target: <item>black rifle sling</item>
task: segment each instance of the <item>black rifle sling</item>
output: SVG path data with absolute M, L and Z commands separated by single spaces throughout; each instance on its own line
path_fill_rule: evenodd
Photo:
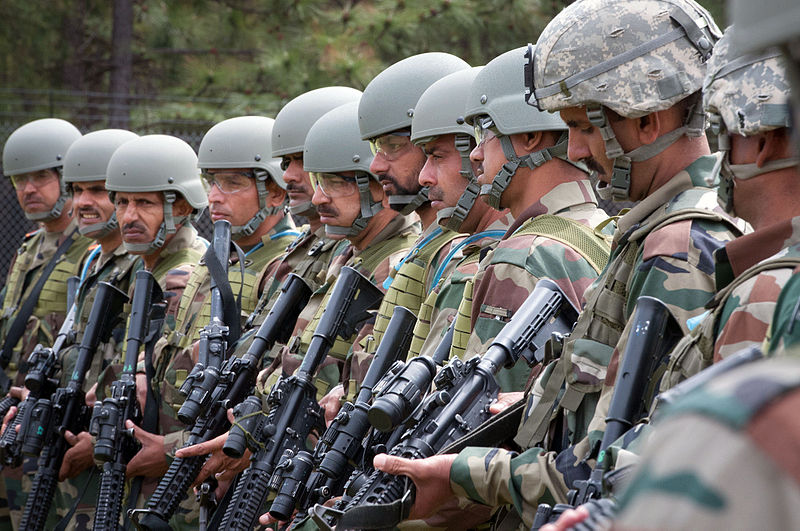
M 89 487 L 94 481 L 97 470 L 97 468 L 92 465 L 89 469 L 89 475 L 86 481 L 79 491 L 79 495 L 76 497 L 75 501 L 66 515 L 60 520 L 59 520 L 53 531 L 66 531 L 79 505 L 83 500 L 87 492 Z
M 227 268 L 223 266 L 221 257 L 218 257 L 214 251 L 213 246 L 209 246 L 204 257 L 205 263 L 213 280 L 218 288 L 223 304 L 223 318 L 225 325 L 229 328 L 228 337 L 228 345 L 231 345 L 237 341 L 240 335 L 241 326 L 240 319 L 241 298 L 242 288 L 244 281 L 244 265 L 245 257 L 240 247 L 236 244 L 232 244 L 236 251 L 239 260 L 241 275 L 240 289 L 237 297 L 235 300 L 229 280 Z
M 78 229 L 74 229 L 64 241 L 60 244 L 52 258 L 42 271 L 40 276 L 29 295 L 21 307 L 10 327 L 0 354 L 0 368 L 5 369 L 11 361 L 13 350 L 22 336 L 27 325 L 28 320 L 32 314 L 40 295 L 42 289 L 47 280 L 54 269 L 59 259 L 67 250 L 72 244 Z

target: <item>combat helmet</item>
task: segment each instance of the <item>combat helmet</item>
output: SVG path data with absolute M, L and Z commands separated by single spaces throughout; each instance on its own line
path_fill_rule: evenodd
M 173 136 L 156 134 L 140 137 L 123 144 L 115 151 L 110 160 L 107 171 L 106 188 L 111 192 L 162 192 L 164 199 L 163 203 L 164 219 L 155 238 L 152 242 L 141 244 L 124 243 L 128 251 L 137 254 L 150 254 L 164 246 L 166 235 L 175 233 L 179 227 L 187 221 L 187 216 L 173 216 L 172 206 L 178 198 L 178 193 L 193 207 L 195 220 L 208 204 L 206 192 L 201 180 L 195 152 L 186 142 Z
M 307 134 L 312 125 L 324 114 L 345 103 L 358 100 L 361 96 L 361 92 L 353 88 L 340 86 L 330 86 L 309 91 L 296 97 L 287 103 L 276 116 L 272 131 L 272 157 L 278 157 L 303 152 Z M 314 205 L 308 201 L 290 207 L 290 213 L 297 215 L 303 215 L 314 211 Z
M 473 80 L 482 67 L 475 67 L 454 72 L 433 83 L 420 97 L 417 103 L 411 126 L 411 142 L 418 144 L 425 144 L 443 135 L 455 134 L 454 144 L 461 157 L 461 176 L 467 180 L 467 185 L 456 206 L 443 208 L 437 212 L 437 220 L 440 225 L 458 232 L 473 206 L 480 192 L 480 187 L 474 174 L 470 158 L 472 147 L 472 127 L 465 122 L 464 114 L 468 93 Z
M 369 170 L 373 156 L 368 142 L 361 140 L 358 125 L 358 102 L 354 101 L 340 106 L 326 113 L 311 127 L 305 140 L 304 155 L 304 170 L 312 173 L 334 173 L 348 171 L 355 171 L 355 180 L 359 193 L 360 213 L 351 227 L 344 227 L 325 225 L 326 233 L 331 235 L 356 236 L 365 229 L 370 218 L 382 209 L 382 202 L 373 200 L 370 192 L 369 179 L 378 179 Z
M 202 171 L 210 169 L 222 169 L 247 168 L 251 169 L 258 193 L 259 209 L 256 213 L 245 225 L 231 227 L 232 238 L 236 239 L 253 234 L 266 218 L 283 211 L 284 205 L 267 207 L 266 202 L 269 195 L 266 182 L 270 178 L 283 189 L 287 187 L 283 179 L 280 159 L 271 157 L 272 150 L 271 141 L 274 124 L 274 119 L 260 116 L 243 116 L 225 120 L 215 125 L 204 135 L 198 150 L 198 165 Z
M 606 155 L 614 161 L 610 194 L 607 188 L 597 188 L 601 196 L 610 196 L 616 200 L 627 200 L 629 194 L 631 163 L 651 159 L 683 136 L 701 136 L 704 130 L 704 117 L 699 96 L 705 71 L 705 63 L 721 33 L 708 12 L 692 0 L 585 0 L 568 6 L 549 23 L 540 36 L 535 49 L 530 49 L 526 71 L 526 101 L 540 109 L 553 112 L 572 107 L 585 106 L 589 121 L 601 131 L 605 143 Z M 635 118 L 670 108 L 690 96 L 696 98 L 682 126 L 628 153 L 622 149 L 606 116 L 605 107 L 626 118 Z
M 793 157 L 771 161 L 759 168 L 756 164 L 730 164 L 730 134 L 752 136 L 767 131 L 790 126 L 791 118 L 789 102 L 790 89 L 785 70 L 785 59 L 776 47 L 763 52 L 742 55 L 733 47 L 732 38 L 736 31 L 731 26 L 715 46 L 714 53 L 709 61 L 704 86 L 704 107 L 709 119 L 711 132 L 717 135 L 719 149 L 723 154 L 720 174 L 722 182 L 718 188 L 718 200 L 728 213 L 734 215 L 733 190 L 735 183 L 734 178 L 741 180 L 797 165 L 800 159 Z
M 525 90 L 523 74 L 526 47 L 521 47 L 504 53 L 490 61 L 477 76 L 470 89 L 465 112 L 465 120 L 476 127 L 491 126 L 496 132 L 507 161 L 494 177 L 491 183 L 483 186 L 480 192 L 486 202 L 495 209 L 500 209 L 500 199 L 520 165 L 533 169 L 556 157 L 566 160 L 567 150 L 567 126 L 558 115 L 538 110 L 526 104 L 522 96 Z M 539 131 L 564 131 L 555 145 L 521 156 L 517 154 L 511 142 L 510 135 Z
M 69 147 L 63 160 L 62 179 L 71 193 L 71 184 L 76 182 L 105 181 L 109 160 L 118 147 L 127 142 L 140 137 L 136 134 L 130 131 L 119 129 L 107 129 L 91 132 L 79 138 Z M 93 234 L 97 238 L 101 238 L 119 228 L 116 212 L 112 212 L 110 219 L 84 227 L 79 228 L 79 232 L 84 235 Z
M 60 196 L 48 212 L 36 213 L 25 213 L 25 217 L 32 221 L 50 221 L 60 217 L 64 206 L 69 197 L 66 185 L 60 177 L 64 157 L 70 145 L 83 135 L 73 124 L 61 119 L 47 118 L 33 121 L 23 125 L 11 133 L 3 147 L 3 171 L 6 176 L 15 176 L 51 168 L 58 172 L 60 184 Z
M 384 135 L 411 127 L 416 105 L 421 95 L 432 83 L 453 72 L 470 68 L 467 63 L 454 55 L 438 52 L 431 52 L 411 56 L 391 65 L 372 79 L 365 89 L 359 105 L 358 120 L 362 140 L 372 140 Z M 407 216 L 428 201 L 426 187 L 421 187 L 416 194 L 402 195 L 389 195 L 389 206 Z

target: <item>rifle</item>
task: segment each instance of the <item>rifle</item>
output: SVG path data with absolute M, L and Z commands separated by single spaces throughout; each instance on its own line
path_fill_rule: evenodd
M 569 504 L 558 504 L 551 509 L 552 513 L 559 514 L 566 508 L 574 507 L 602 497 L 604 476 L 610 465 L 608 461 L 608 447 L 646 415 L 652 397 L 669 359 L 669 354 L 683 335 L 683 331 L 664 303 L 654 297 L 642 296 L 637 301 L 630 334 L 617 375 L 596 464 L 587 480 L 575 481 L 575 487 L 567 494 Z M 549 505 L 540 503 L 533 529 L 537 529 L 548 522 L 552 516 L 546 509 Z
M 78 433 L 86 430 L 89 418 L 88 409 L 85 403 L 85 394 L 82 387 L 99 342 L 108 340 L 113 328 L 114 321 L 123 313 L 123 304 L 129 299 L 125 293 L 108 283 L 99 282 L 87 325 L 79 347 L 76 365 L 67 386 L 57 389 L 50 400 L 42 397 L 38 400 L 31 417 L 32 422 L 25 435 L 24 452 L 28 451 L 34 454 L 41 450 L 37 469 L 20 524 L 20 529 L 33 530 L 43 530 L 57 484 L 59 471 L 65 454 L 69 446 L 63 436 L 67 430 Z
M 22 461 L 21 447 L 30 412 L 39 397 L 53 395 L 59 384 L 57 376 L 61 368 L 60 363 L 61 350 L 67 345 L 74 343 L 75 337 L 74 327 L 77 310 L 75 303 L 75 296 L 81 280 L 74 276 L 67 279 L 67 306 L 69 310 L 50 349 L 39 343 L 27 359 L 28 372 L 25 377 L 25 385 L 29 392 L 28 397 L 19 405 L 17 413 L 0 438 L 0 470 L 5 466 L 18 467 Z M 18 399 L 9 395 L 0 400 L 0 418 L 4 418 L 11 407 L 21 403 Z
M 227 416 L 227 409 L 241 402 L 252 392 L 263 355 L 277 342 L 287 342 L 297 318 L 311 296 L 311 289 L 299 275 L 290 274 L 282 286 L 279 297 L 254 336 L 249 348 L 241 358 L 233 357 L 226 360 L 209 408 L 198 419 L 191 428 L 189 438 L 184 447 L 192 446 L 212 439 L 224 433 L 230 425 Z M 174 459 L 165 475 L 148 501 L 146 509 L 137 509 L 128 513 L 138 529 L 153 530 L 170 530 L 168 523 L 181 501 L 187 497 L 187 492 L 208 457 L 208 455 Z
M 277 381 L 267 399 L 270 410 L 268 416 L 248 414 L 246 408 L 239 410 L 236 423 L 231 430 L 223 450 L 230 457 L 240 457 L 244 452 L 246 444 L 254 452 L 249 468 L 245 470 L 236 485 L 231 501 L 226 510 L 221 525 L 221 529 L 251 529 L 269 492 L 269 480 L 281 456 L 289 449 L 296 453 L 304 447 L 308 436 L 314 428 L 324 430 L 322 411 L 316 399 L 317 390 L 313 383 L 315 373 L 332 346 L 337 335 L 346 338 L 351 337 L 371 314 L 367 310 L 376 309 L 384 294 L 365 277 L 350 267 L 343 267 L 311 340 L 297 374 Z
M 269 512 L 274 517 L 280 521 L 287 521 L 297 507 L 304 509 L 317 503 L 322 503 L 340 493 L 346 480 L 363 452 L 362 442 L 370 426 L 367 416 L 368 405 L 372 398 L 374 386 L 392 363 L 398 358 L 406 356 L 413 334 L 413 329 L 416 319 L 413 313 L 401 306 L 396 306 L 388 325 L 385 334 L 369 367 L 355 401 L 345 403 L 331 424 L 325 431 L 316 446 L 313 454 L 303 450 L 294 455 L 288 449 L 272 477 L 270 488 L 277 493 Z
M 140 448 L 130 429 L 126 429 L 125 422 L 129 419 L 138 425 L 143 418 L 136 394 L 136 367 L 140 349 L 148 337 L 160 333 L 166 309 L 161 288 L 149 271 L 141 270 L 136 273 L 133 301 L 126 342 L 126 349 L 122 372 L 117 380 L 112 383 L 109 397 L 95 404 L 89 427 L 90 433 L 96 437 L 94 456 L 96 460 L 103 463 L 93 530 L 116 530 L 118 526 L 124 491 L 126 465 Z
M 193 425 L 197 419 L 210 405 L 215 388 L 219 382 L 221 369 L 229 343 L 235 342 L 239 335 L 239 312 L 227 282 L 228 270 L 227 266 L 231 243 L 231 224 L 222 218 L 214 223 L 213 245 L 206 254 L 205 261 L 211 275 L 210 304 L 210 322 L 202 329 L 199 345 L 199 359 L 181 387 L 180 392 L 185 398 L 177 414 L 179 420 L 187 425 Z M 231 305 L 235 307 L 231 313 Z
M 496 337 L 484 355 L 464 362 L 458 358 L 452 361 L 436 376 L 437 391 L 428 396 L 412 416 L 411 426 L 389 454 L 411 459 L 420 459 L 432 456 L 452 442 L 473 431 L 490 418 L 489 406 L 497 397 L 499 390 L 495 375 L 502 367 L 512 367 L 521 356 L 532 366 L 542 361 L 544 344 L 554 332 L 567 333 L 577 319 L 577 312 L 557 285 L 550 280 L 542 279 L 517 312 Z M 333 516 L 343 528 L 380 528 L 391 527 L 407 517 L 415 496 L 414 483 L 407 476 L 396 476 L 375 470 L 370 476 L 342 513 Z M 321 512 L 318 506 L 313 509 L 317 515 Z

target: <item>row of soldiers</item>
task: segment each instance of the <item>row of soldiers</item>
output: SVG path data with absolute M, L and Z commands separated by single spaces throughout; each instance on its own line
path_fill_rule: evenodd
M 796 300 L 791 291 L 800 257 L 795 219 L 800 213 L 796 150 L 791 141 L 787 63 L 777 50 L 745 56 L 734 43 L 736 29 L 721 32 L 709 14 L 692 0 L 580 0 L 552 19 L 534 46 L 510 50 L 477 69 L 451 54 L 427 53 L 409 57 L 380 72 L 362 91 L 339 86 L 313 90 L 291 100 L 274 119 L 250 116 L 221 121 L 206 133 L 197 152 L 178 138 L 105 129 L 84 135 L 64 120 L 36 120 L 14 131 L 3 148 L 3 164 L 24 214 L 42 228 L 27 236 L 12 264 L 3 294 L 0 364 L 9 380 L 9 395 L 23 400 L 28 356 L 37 344 L 52 345 L 68 312 L 66 278 L 79 276 L 73 343 L 80 344 L 99 282 L 107 282 L 132 296 L 134 274 L 142 268 L 153 274 L 167 301 L 164 330 L 135 369 L 144 421 L 127 425 L 141 448 L 127 464 L 126 507 L 143 507 L 174 458 L 209 455 L 194 484 L 216 477 L 219 498 L 248 462 L 222 453 L 228 434 L 185 448 L 189 434 L 177 416 L 185 396 L 179 392 L 198 360 L 198 341 L 212 317 L 211 286 L 228 283 L 237 322 L 230 330 L 231 356 L 242 356 L 275 303 L 290 272 L 300 276 L 313 290 L 290 334 L 269 352 L 254 390 L 265 397 L 280 378 L 297 372 L 344 267 L 354 268 L 384 293 L 375 317 L 334 342 L 314 381 L 328 423 L 358 391 L 397 305 L 417 315 L 408 356 L 432 356 L 450 327 L 453 331 L 450 359 L 481 357 L 543 279 L 550 279 L 580 313 L 570 335 L 551 342 L 544 360 L 532 369 L 523 359 L 496 374 L 502 391 L 491 412 L 519 411 L 519 423 L 496 438 L 504 447 L 475 447 L 416 461 L 381 455 L 373 463 L 379 469 L 412 477 L 417 487 L 416 503 L 403 507 L 404 526 L 468 528 L 484 524 L 531 528 L 539 502 L 567 502 L 567 493 L 596 466 L 617 376 L 629 339 L 638 332 L 633 318 L 640 296 L 659 298 L 677 322 L 683 337 L 660 370 L 660 390 L 666 390 L 747 346 L 762 345 L 778 303 L 778 320 L 772 325 L 772 350 L 787 350 L 792 337 Z M 668 437 L 653 436 L 651 452 L 622 501 L 620 526 L 668 528 L 742 526 L 742 514 L 776 528 L 791 527 L 795 504 L 759 512 L 754 489 L 742 485 L 740 468 L 709 458 L 730 451 L 730 461 L 766 460 L 791 453 L 791 438 L 771 423 L 788 421 L 791 404 L 763 411 L 780 392 L 792 397 L 796 369 L 786 362 L 746 369 L 777 385 L 751 385 L 744 395 L 724 379 L 683 408 L 695 424 L 676 421 Z M 62 433 L 67 443 L 48 527 L 90 528 L 97 508 L 92 433 Z M 120 373 L 129 307 L 122 307 L 94 357 L 84 384 L 87 405 L 103 399 Z M 212 221 L 227 220 L 236 247 L 227 258 L 227 279 L 191 223 L 208 207 Z M 3 469 L 9 529 L 19 527 L 37 461 Z M 641 428 L 613 450 L 616 469 L 627 468 L 651 436 Z M 175 528 L 197 528 L 200 507 L 189 495 L 169 522 Z M 597 206 L 596 195 L 637 204 L 611 219 Z M 61 386 L 71 377 L 78 353 L 74 346 L 61 352 Z M 707 417 L 737 433 L 737 447 L 719 440 Z M 785 485 L 793 493 L 794 468 L 777 466 Z M 711 153 L 705 131 L 706 117 L 720 152 Z M 692 462 L 691 442 L 710 455 Z

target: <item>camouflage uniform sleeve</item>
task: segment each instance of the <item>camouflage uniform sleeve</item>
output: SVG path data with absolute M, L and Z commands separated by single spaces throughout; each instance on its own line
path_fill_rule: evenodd
M 176 317 L 180 300 L 195 264 L 183 264 L 167 272 L 164 281 L 164 295 L 168 305 L 166 314 L 165 325 L 165 332 L 174 330 Z
M 565 497 L 567 488 L 561 475 L 549 472 L 556 469 L 556 455 L 552 452 L 543 452 L 541 448 L 533 448 L 519 454 L 498 448 L 482 448 L 470 447 L 459 453 L 451 468 L 450 477 L 451 486 L 456 494 L 476 502 L 493 507 L 512 505 L 521 516 L 527 529 L 531 527 L 539 503 L 552 503 Z

